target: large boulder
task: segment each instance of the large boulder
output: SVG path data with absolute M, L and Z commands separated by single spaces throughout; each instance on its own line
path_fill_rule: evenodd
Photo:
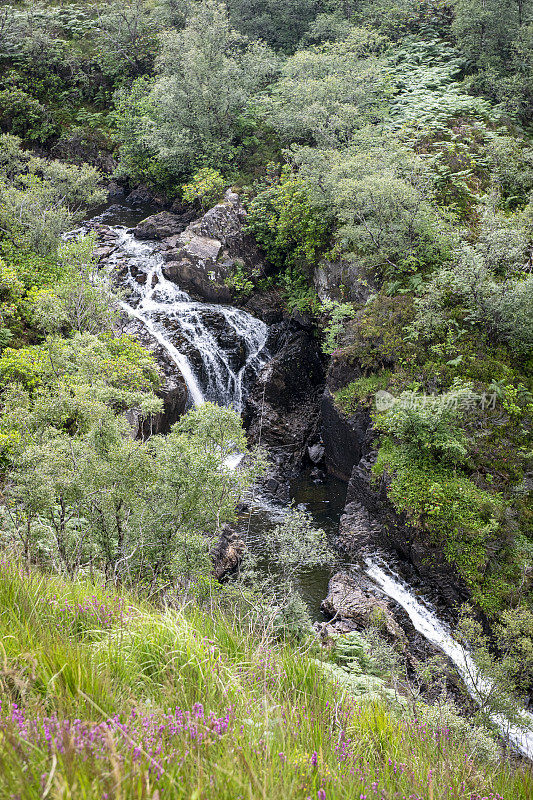
M 223 248 L 220 240 L 197 235 L 188 227 L 183 234 L 171 240 L 167 240 L 171 246 L 164 254 L 165 264 L 162 271 L 166 277 L 179 285 L 181 289 L 193 295 L 209 302 L 230 303 L 232 296 L 232 291 L 226 282 L 230 276 L 229 263 L 217 261 Z
M 237 194 L 228 191 L 223 200 L 197 219 L 184 226 L 184 216 L 165 212 L 146 219 L 136 227 L 136 235 L 161 239 L 164 262 L 163 270 L 165 277 L 177 283 L 181 288 L 197 298 L 211 302 L 229 303 L 234 295 L 230 284 L 237 271 L 244 277 L 253 282 L 265 272 L 265 262 L 254 240 L 245 230 L 246 212 Z
M 351 573 L 342 571 L 333 575 L 329 582 L 327 597 L 322 601 L 321 608 L 327 617 L 350 623 L 356 628 L 362 628 L 372 625 L 378 625 L 392 638 L 404 640 L 404 633 L 394 618 L 390 605 L 383 597 L 378 597 L 375 585 L 362 573 Z
M 169 237 L 182 233 L 187 225 L 187 221 L 183 217 L 163 210 L 162 212 L 149 216 L 137 224 L 133 232 L 136 238 L 140 239 L 160 241 Z

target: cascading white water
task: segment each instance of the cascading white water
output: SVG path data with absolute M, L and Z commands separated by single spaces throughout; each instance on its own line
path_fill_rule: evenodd
M 237 412 L 241 411 L 247 382 L 252 380 L 269 358 L 265 348 L 267 329 L 264 323 L 239 309 L 194 301 L 162 274 L 163 261 L 155 244 L 137 240 L 122 226 L 112 228 L 117 238 L 115 251 L 107 260 L 108 266 L 126 270 L 125 281 L 132 294 L 122 305 L 128 314 L 142 322 L 151 335 L 164 347 L 186 381 L 192 402 L 197 405 L 209 400 L 234 407 Z M 430 608 L 418 599 L 413 592 L 389 567 L 385 569 L 374 560 L 366 559 L 366 573 L 386 595 L 400 604 L 408 614 L 416 630 L 448 656 L 455 665 L 472 697 L 479 703 L 490 692 L 491 684 L 481 677 L 470 655 L 454 639 L 447 627 Z M 512 725 L 500 715 L 493 715 L 492 720 L 524 755 L 533 761 L 533 733 Z M 267 515 L 269 523 L 282 521 L 287 511 L 262 499 L 258 502 Z M 227 467 L 234 470 L 243 456 L 239 454 L 227 460 Z M 533 725 L 533 715 L 521 710 L 525 724 Z
M 492 689 L 492 684 L 481 676 L 471 656 L 452 636 L 446 625 L 440 621 L 434 612 L 417 598 L 409 587 L 404 584 L 398 576 L 380 566 L 371 559 L 366 558 L 366 574 L 392 599 L 399 603 L 407 613 L 416 630 L 448 656 L 457 668 L 471 697 L 480 705 L 484 704 Z M 523 710 L 518 713 L 524 722 L 524 728 L 510 724 L 503 716 L 496 714 L 491 715 L 491 719 L 508 739 L 527 757 L 533 761 L 533 715 Z M 532 730 L 526 730 L 527 726 Z
M 163 260 L 155 243 L 136 240 L 123 226 L 110 229 L 117 235 L 117 247 L 107 260 L 107 266 L 125 271 L 124 280 L 130 291 L 129 301 L 120 303 L 128 314 L 142 322 L 150 333 L 166 350 L 183 375 L 188 387 L 192 401 L 196 406 L 208 400 L 233 407 L 237 412 L 241 411 L 247 385 L 257 374 L 267 359 L 266 349 L 267 326 L 243 310 L 226 306 L 197 302 L 175 284 L 164 277 L 162 270 Z

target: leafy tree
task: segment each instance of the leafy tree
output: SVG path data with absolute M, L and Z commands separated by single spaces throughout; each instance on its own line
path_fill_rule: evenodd
M 199 202 L 203 209 L 209 208 L 217 202 L 220 198 L 224 189 L 224 180 L 221 174 L 216 170 L 209 168 L 203 168 L 193 175 L 189 183 L 185 184 L 182 188 L 182 195 L 185 202 L 190 203 Z
M 291 170 L 289 166 L 285 166 L 282 170 L 280 177 L 272 176 L 265 188 L 256 195 L 249 205 L 248 227 L 267 255 L 271 263 L 279 268 L 311 269 L 328 243 L 329 224 L 326 209 L 314 203 L 306 182 Z
M 433 178 L 424 163 L 388 135 L 377 136 L 372 129 L 364 128 L 355 135 L 349 149 L 337 150 L 303 147 L 293 148 L 291 154 L 299 169 L 299 174 L 334 212 L 337 220 L 336 250 L 350 260 L 349 278 L 354 281 L 363 277 L 396 279 L 427 270 L 447 259 L 450 245 L 450 234 L 443 220 L 432 206 L 433 194 Z
M 250 37 L 257 37 L 259 33 L 262 39 L 274 48 L 288 52 L 294 51 L 308 26 L 313 20 L 321 6 L 320 0 L 298 0 L 294 3 L 287 0 L 228 0 L 227 5 L 232 24 L 242 33 Z
M 380 120 L 387 95 L 387 80 L 376 68 L 376 56 L 386 48 L 387 40 L 378 34 L 363 28 L 352 28 L 349 35 L 342 40 L 299 51 L 285 62 L 281 71 L 281 76 L 263 103 L 267 119 L 285 142 L 299 141 L 324 147 L 337 147 L 349 142 L 354 132 L 371 119 Z
M 533 284 L 530 272 L 530 208 L 510 217 L 488 207 L 484 213 L 478 242 L 474 245 L 464 243 L 456 252 L 451 265 L 437 272 L 418 301 L 419 310 L 415 327 L 419 332 L 444 331 L 452 325 L 450 310 L 462 308 L 461 318 L 468 323 L 489 326 L 490 330 L 516 352 L 523 355 L 531 354 L 533 346 L 532 332 L 533 320 Z
M 0 143 L 5 141 L 8 155 L 4 159 L 0 174 L 0 228 L 12 239 L 41 254 L 51 253 L 57 246 L 60 234 L 73 226 L 83 208 L 103 201 L 105 193 L 99 186 L 99 173 L 95 168 L 87 166 L 79 167 L 68 165 L 58 161 L 49 161 L 21 152 L 19 142 L 13 137 L 0 136 Z
M 264 44 L 246 39 L 231 27 L 225 7 L 216 0 L 206 0 L 192 7 L 184 31 L 165 33 L 162 38 L 162 49 L 157 64 L 158 77 L 150 87 L 144 82 L 135 84 L 132 93 L 119 95 L 117 102 L 123 117 L 121 131 L 125 144 L 122 149 L 122 163 L 133 174 L 144 168 L 138 163 L 143 150 L 154 155 L 161 163 L 161 168 L 169 175 L 178 178 L 189 175 L 194 168 L 202 165 L 216 168 L 232 162 L 238 151 L 238 136 L 241 118 L 251 97 L 269 82 L 277 68 L 277 60 Z

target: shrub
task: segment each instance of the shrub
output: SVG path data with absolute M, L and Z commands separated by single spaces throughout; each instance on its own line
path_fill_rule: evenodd
M 313 268 L 328 244 L 330 225 L 326 211 L 312 200 L 308 185 L 285 165 L 279 178 L 273 177 L 249 204 L 248 229 L 254 236 L 272 264 L 280 269 L 289 268 L 307 271 Z
M 189 183 L 182 186 L 182 194 L 183 198 L 186 203 L 194 203 L 198 202 L 203 209 L 211 208 L 221 197 L 224 187 L 224 179 L 219 171 L 211 168 L 203 168 L 194 174 Z

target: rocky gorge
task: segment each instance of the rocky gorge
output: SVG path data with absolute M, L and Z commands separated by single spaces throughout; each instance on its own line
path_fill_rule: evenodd
M 123 329 L 138 337 L 153 353 L 163 378 L 159 393 L 165 409 L 148 424 L 130 412 L 134 435 L 145 437 L 168 429 L 190 405 L 209 400 L 234 407 L 241 415 L 250 443 L 266 449 L 269 467 L 258 488 L 269 520 L 269 502 L 278 515 L 294 496 L 293 483 L 298 479 L 310 487 L 335 479 L 344 485 L 345 500 L 330 534 L 338 554 L 336 571 L 321 578 L 323 589 L 311 608 L 321 639 L 376 625 L 405 660 L 407 674 L 416 672 L 417 664 L 444 652 L 447 659 L 443 667 L 449 691 L 464 703 L 457 677 L 468 677 L 464 655 L 426 601 L 433 603 L 440 616 L 453 622 L 456 606 L 469 597 L 470 593 L 438 544 L 430 543 L 395 510 L 387 496 L 388 476 L 376 480 L 373 474 L 376 439 L 368 397 L 347 409 L 338 400 L 339 392 L 364 373 L 359 362 L 341 349 L 325 358 L 315 320 L 305 312 L 289 312 L 280 291 L 262 279 L 271 271 L 266 259 L 246 229 L 246 211 L 238 195 L 230 190 L 217 205 L 198 216 L 189 209 L 165 210 L 146 216 L 118 204 L 87 224 L 97 233 L 96 253 L 123 294 Z M 237 568 L 249 541 L 238 530 L 226 529 L 211 551 L 215 575 L 221 580 Z M 321 270 L 316 291 L 334 294 L 337 288 L 327 280 L 335 271 Z M 252 510 L 246 502 L 242 508 L 249 521 Z M 247 282 L 243 293 L 234 276 Z M 135 227 L 120 226 L 122 218 Z
M 438 546 L 429 547 L 388 502 L 386 478 L 376 483 L 372 477 L 374 432 L 368 403 L 360 403 L 353 413 L 346 413 L 335 400 L 335 394 L 361 373 L 359 365 L 344 358 L 342 352 L 335 352 L 327 364 L 313 319 L 305 313 L 289 313 L 278 290 L 259 288 L 259 279 L 269 272 L 268 264 L 246 228 L 246 211 L 237 193 L 228 190 L 223 200 L 198 217 L 189 209 L 180 213 L 164 210 L 143 218 L 130 230 L 135 240 L 149 245 L 161 260 L 161 275 L 197 301 L 215 309 L 231 303 L 268 326 L 263 347 L 264 357 L 255 374 L 248 376 L 240 410 L 251 443 L 263 446 L 268 451 L 269 469 L 262 488 L 277 501 L 289 502 L 291 480 L 304 471 L 311 481 L 322 481 L 327 473 L 346 483 L 346 503 L 341 516 L 336 546 L 348 556 L 362 562 L 367 555 L 378 552 L 393 558 L 410 584 L 422 586 L 427 597 L 449 610 L 469 597 L 467 589 Z M 133 421 L 137 435 L 166 431 L 184 412 L 192 399 L 186 379 L 167 350 L 140 319 L 124 315 L 124 330 L 136 336 L 154 353 L 164 379 L 160 391 L 165 410 L 148 425 Z M 210 320 L 220 351 L 241 370 L 246 348 L 233 331 L 224 330 L 224 318 Z M 119 249 L 116 229 L 97 218 L 90 223 L 98 236 L 97 256 L 107 264 Z M 143 287 L 148 278 L 144 269 L 120 259 L 112 264 L 117 283 Z M 236 269 L 241 270 L 255 287 L 243 297 L 231 283 Z M 334 271 L 320 270 L 318 290 L 335 293 L 337 287 L 327 281 Z M 333 600 L 325 601 L 324 613 L 341 616 Z M 202 374 L 192 354 L 189 358 L 194 373 Z M 329 594 L 338 597 L 338 575 Z M 159 278 L 152 274 L 150 280 L 155 284 Z

